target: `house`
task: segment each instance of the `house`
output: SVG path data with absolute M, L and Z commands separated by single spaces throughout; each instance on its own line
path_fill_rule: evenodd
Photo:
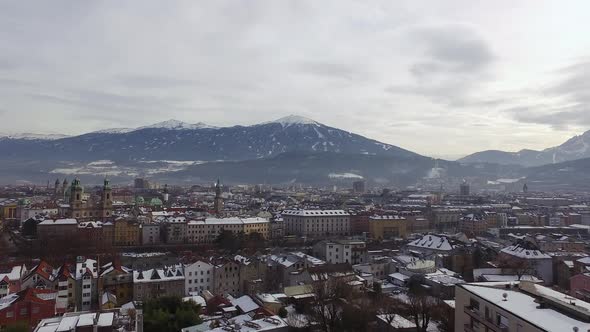
M 130 268 L 123 266 L 117 261 L 107 263 L 101 267 L 98 279 L 98 293 L 101 298 L 101 300 L 106 293 L 113 295 L 116 300 L 116 305 L 120 306 L 133 300 L 133 272 Z M 111 296 L 108 300 L 112 300 Z
M 579 300 L 573 302 L 570 296 L 535 283 L 520 281 L 522 282 L 472 283 L 461 284 L 456 287 L 455 309 L 455 331 L 471 331 L 475 332 L 492 331 L 554 332 L 575 331 L 586 331 L 590 329 L 590 303 Z
M 42 289 L 28 288 L 12 294 L 0 299 L 0 330 L 9 325 L 21 323 L 25 323 L 31 327 L 34 327 L 40 321 L 45 318 L 53 317 L 55 314 L 55 303 L 56 291 L 49 289 Z
M 177 296 L 182 297 L 185 293 L 185 280 L 184 271 L 182 265 L 174 265 L 172 266 L 165 266 L 161 269 L 137 270 L 133 271 L 133 298 L 137 301 L 145 301 L 162 296 Z
M 215 267 L 211 264 L 201 260 L 195 262 L 190 264 L 184 265 L 185 281 L 185 294 L 188 295 L 194 292 L 201 292 L 205 290 L 209 291 L 213 291 L 214 287 Z

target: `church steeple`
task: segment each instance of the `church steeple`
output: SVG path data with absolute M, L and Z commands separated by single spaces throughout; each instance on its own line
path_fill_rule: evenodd
M 219 179 L 218 179 L 215 185 L 215 192 L 214 209 L 216 214 L 219 215 L 222 213 L 224 204 L 222 194 L 222 189 L 221 184 Z

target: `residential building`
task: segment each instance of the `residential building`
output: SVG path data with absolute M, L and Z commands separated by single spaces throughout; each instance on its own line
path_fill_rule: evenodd
M 151 245 L 160 244 L 160 223 L 142 223 L 140 225 L 142 245 Z
M 350 234 L 350 215 L 343 210 L 287 210 L 282 212 L 282 216 L 284 219 L 286 235 L 294 235 L 312 237 L 341 236 L 346 236 Z
M 195 292 L 209 291 L 213 291 L 214 287 L 214 283 L 215 269 L 214 265 L 204 261 L 200 260 L 190 264 L 184 265 L 185 281 L 185 294 L 188 295 Z
M 462 284 L 457 285 L 455 293 L 455 331 L 476 332 L 490 331 L 505 332 L 509 331 L 526 332 L 547 332 L 586 331 L 590 329 L 590 304 L 579 300 L 573 302 L 570 296 L 531 282 L 522 281 L 509 283 L 497 282 Z
M 160 269 L 138 270 L 133 271 L 133 298 L 137 301 L 148 301 L 148 300 L 163 296 L 176 296 L 181 297 L 185 295 L 185 278 L 183 268 L 181 265 L 175 265 L 171 266 L 166 266 Z
M 119 218 L 114 221 L 114 245 L 119 246 L 138 246 L 140 243 L 140 231 L 139 224 L 135 221 L 123 218 Z
M 32 328 L 38 324 L 43 319 L 55 316 L 55 298 L 56 294 L 53 289 L 42 289 L 28 288 L 0 299 L 0 330 L 2 330 L 7 326 L 23 323 Z
M 321 241 L 315 244 L 313 248 L 314 254 L 328 263 L 333 264 L 347 263 L 350 264 L 361 264 L 367 262 L 367 252 L 366 243 L 363 241 L 341 240 L 337 241 Z
M 396 215 L 374 215 L 369 218 L 369 233 L 372 238 L 378 240 L 388 239 L 403 238 L 407 237 L 407 221 L 405 217 L 401 217 Z
M 117 260 L 104 265 L 101 267 L 100 274 L 98 278 L 98 289 L 99 297 L 102 298 L 106 292 L 115 296 L 115 302 L 118 307 L 133 300 L 133 273 L 132 269 L 121 265 Z

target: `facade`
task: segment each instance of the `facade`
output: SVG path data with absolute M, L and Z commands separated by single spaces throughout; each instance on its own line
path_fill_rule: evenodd
M 379 240 L 388 239 L 401 238 L 405 238 L 407 235 L 407 221 L 405 217 L 401 217 L 396 215 L 375 215 L 370 217 L 369 218 L 369 233 L 371 238 Z
M 586 301 L 590 301 L 590 273 L 583 273 L 575 275 L 570 278 L 570 295 L 579 299 Z
M 194 292 L 211 291 L 214 289 L 214 282 L 215 270 L 214 265 L 207 262 L 199 260 L 193 263 L 184 266 L 185 278 L 185 294 L 189 295 Z
M 103 221 L 112 217 L 113 210 L 112 201 L 112 191 L 108 180 L 105 178 L 99 199 L 92 199 L 92 197 L 84 194 L 84 189 L 81 184 L 80 180 L 77 178 L 72 181 L 69 191 L 69 208 L 70 206 L 69 216 L 78 220 L 103 220 Z
M 590 317 L 589 312 L 590 304 L 579 300 L 572 304 L 569 296 L 537 284 L 522 281 L 515 283 L 504 283 L 498 282 L 466 284 L 457 285 L 455 293 L 455 331 L 476 332 L 492 331 L 503 332 L 507 331 L 532 332 L 586 331 L 590 329 Z
M 33 328 L 43 319 L 55 316 L 55 300 L 51 298 L 55 296 L 55 290 L 45 290 L 29 288 L 3 298 L 0 303 L 0 330 L 9 325 L 23 323 Z
M 282 213 L 285 225 L 285 235 L 293 235 L 313 237 L 338 236 L 346 236 L 350 234 L 350 215 L 343 210 L 287 210 Z
M 98 301 L 98 265 L 96 260 L 90 259 L 80 259 L 76 264 L 75 276 L 76 280 L 77 306 L 78 310 L 89 310 L 97 307 Z
M 461 213 L 461 211 L 457 209 L 433 209 L 429 214 L 429 219 L 432 226 L 437 232 L 446 232 L 453 233 L 456 231 Z
M 553 260 L 551 256 L 535 248 L 528 243 L 520 243 L 515 245 L 509 246 L 501 250 L 498 258 L 501 264 L 505 264 L 507 268 L 515 268 L 539 278 L 543 280 L 546 285 L 552 285 L 554 280 L 553 275 Z
M 68 240 L 77 239 L 78 233 L 78 222 L 74 219 L 59 219 L 54 221 L 52 220 L 47 220 L 40 222 L 37 226 L 37 233 L 38 239 L 41 245 L 44 246 L 61 241 Z
M 142 245 L 149 245 L 160 244 L 160 224 L 154 223 L 144 223 L 139 226 L 141 230 L 141 236 L 142 242 L 141 240 Z
M 182 297 L 185 293 L 185 279 L 183 269 L 181 265 L 175 265 L 169 267 L 167 266 L 161 269 L 151 269 L 143 271 L 133 271 L 133 298 L 137 301 L 146 301 L 163 296 L 175 296 Z
M 120 307 L 120 306 L 133 300 L 133 272 L 131 269 L 116 263 L 109 263 L 101 267 L 101 271 L 98 280 L 98 292 L 101 299 L 103 298 L 105 294 L 112 294 L 115 298 L 115 304 Z
M 265 239 L 269 239 L 269 220 L 262 218 L 246 218 L 242 220 L 244 226 L 243 231 L 246 235 L 253 233 L 258 233 Z
M 234 261 L 223 259 L 216 263 L 214 269 L 214 286 L 213 293 L 221 295 L 228 294 L 236 295 L 239 294 L 240 286 L 240 269 L 238 264 Z
M 139 224 L 134 221 L 122 218 L 114 220 L 114 245 L 119 246 L 138 246 L 140 243 L 140 231 Z
M 171 244 L 182 244 L 187 242 L 187 225 L 186 221 L 182 220 L 169 220 L 161 224 L 164 230 L 165 236 L 165 242 Z
M 488 222 L 485 215 L 469 214 L 459 219 L 458 230 L 464 233 L 476 235 L 478 236 L 486 232 L 488 228 Z M 491 224 L 494 225 L 493 221 Z
M 313 250 L 315 255 L 324 260 L 330 264 L 340 264 L 344 263 L 353 264 L 361 264 L 367 262 L 367 252 L 366 243 L 362 241 L 353 241 L 344 240 L 340 241 L 321 241 L 314 245 Z

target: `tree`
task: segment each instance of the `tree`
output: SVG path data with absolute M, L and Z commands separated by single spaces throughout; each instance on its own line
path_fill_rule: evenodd
M 391 325 L 397 315 L 398 317 L 401 310 L 402 311 L 404 306 L 402 302 L 396 299 L 387 296 L 383 296 L 379 300 L 375 305 L 377 308 L 377 313 L 381 318 L 387 325 L 387 329 L 388 331 L 392 329 Z
M 2 331 L 5 332 L 28 332 L 31 330 L 30 329 L 26 323 L 14 323 L 16 324 L 9 325 L 5 327 Z
M 237 251 L 241 248 L 241 242 L 238 236 L 236 236 L 233 232 L 226 230 L 222 230 L 219 234 L 215 241 L 216 244 L 222 249 L 227 250 L 233 253 Z
M 428 295 L 423 294 L 409 293 L 408 308 L 416 326 L 418 332 L 426 332 L 429 324 L 432 317 L 432 311 L 436 304 L 436 300 Z
M 184 301 L 179 297 L 167 296 L 148 301 L 143 305 L 144 317 L 144 330 L 147 332 L 169 332 L 178 331 L 183 328 L 195 325 L 201 323 L 200 313 L 201 307 L 197 304 L 191 301 Z
M 322 331 L 329 332 L 342 330 L 342 320 L 343 310 L 341 301 L 351 298 L 352 292 L 351 288 L 342 280 L 334 278 L 329 278 L 326 280 L 319 281 L 314 284 L 314 292 L 316 296 L 316 300 L 309 309 L 309 316 L 318 326 Z
M 519 282 L 524 275 L 531 275 L 535 273 L 535 268 L 533 263 L 529 260 L 521 258 L 506 254 L 501 254 L 498 259 L 498 266 L 509 271 L 509 273 L 514 273 L 517 277 Z
M 440 332 L 454 332 L 454 323 L 455 325 L 454 317 L 455 317 L 453 308 L 448 305 L 442 301 L 439 301 L 439 304 L 434 308 L 433 313 L 433 317 L 437 322 L 437 326 Z
M 288 311 L 285 309 L 287 308 L 281 307 L 278 312 L 278 316 L 282 318 L 286 318 L 288 315 Z

